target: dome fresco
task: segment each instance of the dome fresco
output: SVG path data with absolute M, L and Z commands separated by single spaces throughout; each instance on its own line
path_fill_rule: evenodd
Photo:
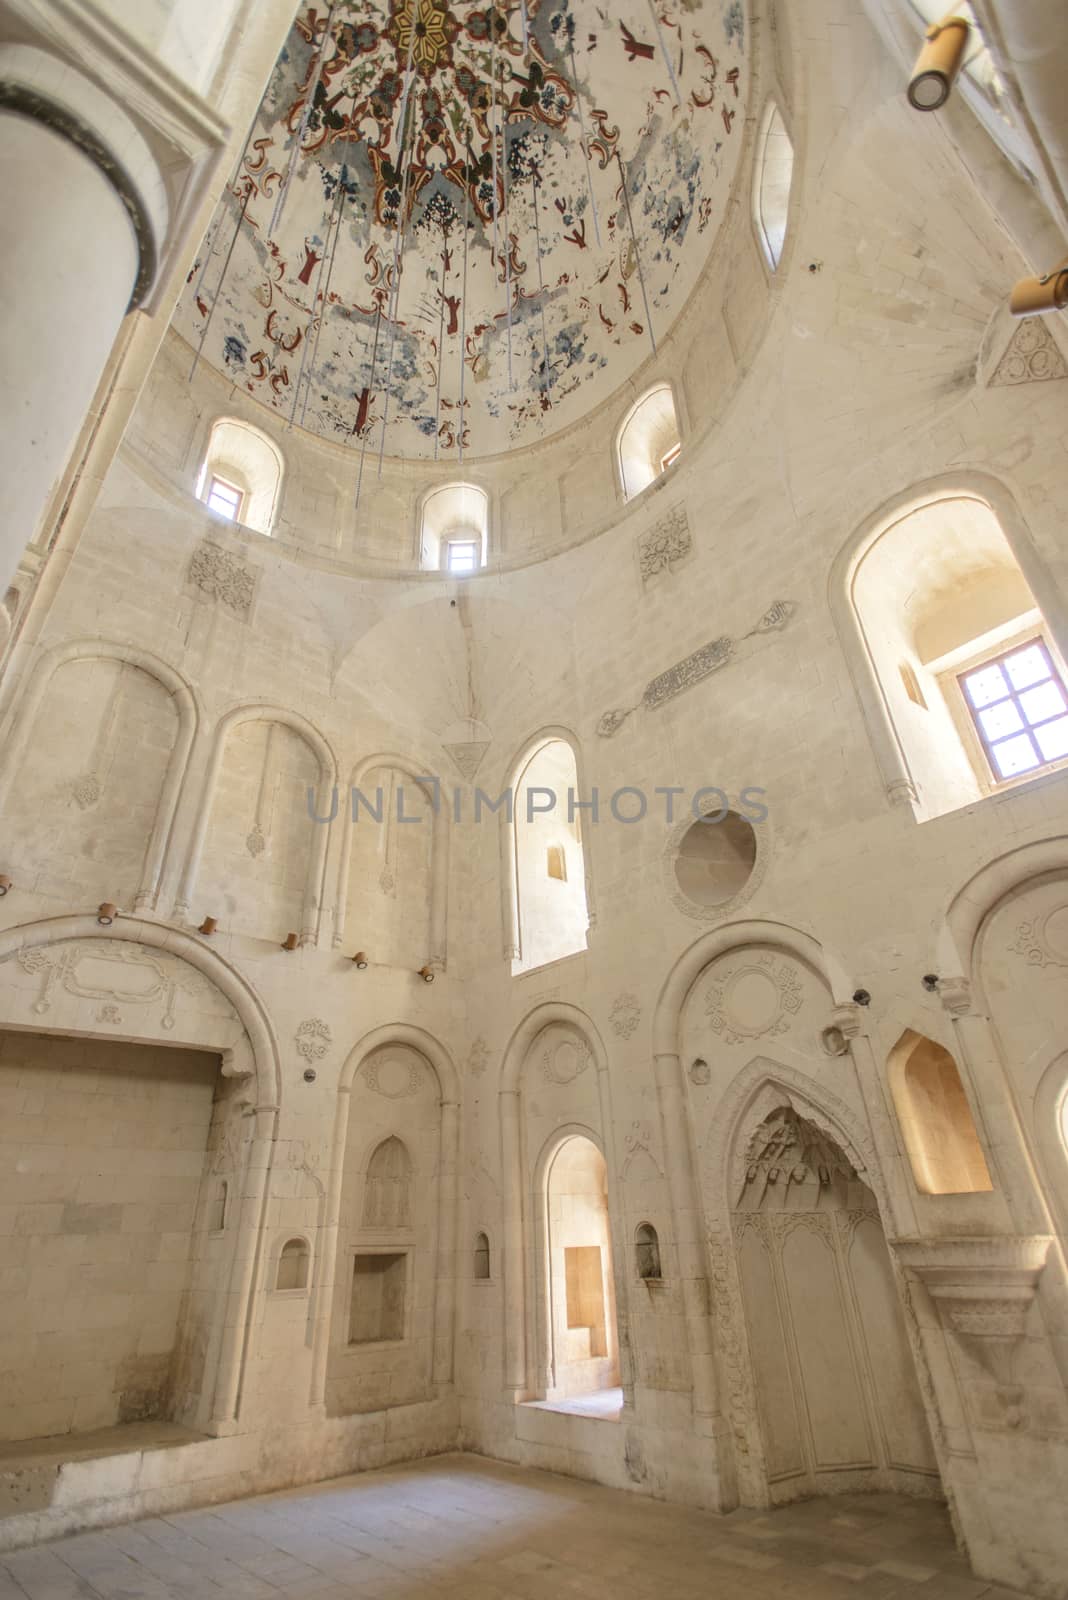
M 175 318 L 178 331 L 234 384 L 285 418 L 366 455 L 449 461 L 528 445 L 570 426 L 626 383 L 674 322 L 694 287 L 722 220 L 743 140 L 749 81 L 747 17 L 737 0 L 629 0 L 607 7 L 580 0 L 531 0 L 493 7 L 452 0 L 339 0 L 331 7 L 302 5 Z

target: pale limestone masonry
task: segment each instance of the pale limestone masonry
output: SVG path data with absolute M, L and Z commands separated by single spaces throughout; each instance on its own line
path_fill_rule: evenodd
M 128 323 L 98 405 L 21 560 L 0 620 L 0 1549 L 29 1594 L 73 1594 L 72 1571 L 107 1596 L 119 1551 L 168 1582 L 151 1533 L 116 1526 L 376 1468 L 374 1515 L 438 1478 L 416 1458 L 468 1450 L 510 1466 L 451 1465 L 467 1515 L 485 1486 L 494 1528 L 548 1499 L 685 1546 L 677 1593 L 702 1595 L 733 1559 L 770 1596 L 789 1575 L 772 1546 L 808 1526 L 803 1497 L 840 1495 L 849 1531 L 804 1574 L 804 1593 L 1016 1590 L 1066 1600 L 1068 1460 L 1068 767 L 1061 758 L 1002 783 L 960 680 L 1010 658 L 1052 704 L 1068 653 L 1068 470 L 1063 423 L 1064 317 L 1024 341 L 1005 308 L 1014 279 L 1058 260 L 1065 229 L 1051 174 L 1019 105 L 1005 125 L 967 82 L 937 118 L 910 112 L 902 90 L 921 27 L 904 0 L 781 0 L 731 11 L 750 31 L 754 85 L 737 110 L 743 149 L 722 228 L 688 238 L 705 256 L 693 295 L 632 378 L 561 434 L 498 456 L 367 462 L 356 511 L 360 447 L 291 428 L 193 350 L 155 309 Z M 213 428 L 222 417 L 262 430 L 285 463 L 271 534 L 224 520 L 196 496 Z M 429 491 L 454 482 L 482 489 L 490 508 L 486 568 L 460 578 L 424 567 L 421 510 Z M 231 167 L 294 8 L 242 9 L 224 84 Z M 796 152 L 784 254 L 771 273 L 750 214 L 759 126 L 774 98 Z M 682 451 L 646 489 L 624 500 L 616 435 L 636 401 L 663 381 L 671 386 Z M 557 1556 L 517 1541 L 455 1592 L 501 1593 Z M 213 1537 L 264 1540 L 264 1512 L 253 1506 L 190 1519 Z M 525 773 L 556 802 L 510 818 L 497 799 Z M 632 5 L 637 52 L 634 71 L 661 71 L 647 6 Z M 619 1581 L 606 1532 L 585 1549 L 605 1584 Z M 329 1491 L 283 1500 L 324 1530 Z M 107 1535 L 39 1555 L 21 1548 L 92 1528 Z M 1011 42 L 1021 0 L 987 0 Z M 170 306 L 182 291 L 198 232 L 170 274 Z M 635 1556 L 631 1569 L 653 1592 L 673 1580 Z M 592 1480 L 567 1490 L 511 1467 Z M 723 25 L 727 0 L 686 7 Z M 181 26 L 169 43 L 184 60 L 197 29 Z M 944 1500 L 962 1553 L 946 1550 Z

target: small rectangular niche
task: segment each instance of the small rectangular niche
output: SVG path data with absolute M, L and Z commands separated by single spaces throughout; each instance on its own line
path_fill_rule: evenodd
M 600 1246 L 577 1246 L 564 1249 L 567 1323 L 568 1329 L 589 1329 L 589 1353 L 592 1358 L 607 1355 L 607 1347 L 601 1253 Z
M 354 1259 L 350 1309 L 349 1345 L 400 1341 L 404 1340 L 407 1285 L 407 1252 L 390 1253 L 358 1253 Z

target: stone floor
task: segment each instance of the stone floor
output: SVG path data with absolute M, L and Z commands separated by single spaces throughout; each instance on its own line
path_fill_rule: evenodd
M 512 1468 L 469 1455 L 446 1457 L 208 1509 L 162 1517 L 8 1554 L 0 1560 L 0 1600 L 348 1600 L 653 1600 L 1009 1600 L 1010 1592 L 971 1577 L 954 1548 L 944 1512 L 933 1503 L 880 1495 L 807 1502 L 768 1514 L 742 1511 L 724 1519 L 550 1474 Z

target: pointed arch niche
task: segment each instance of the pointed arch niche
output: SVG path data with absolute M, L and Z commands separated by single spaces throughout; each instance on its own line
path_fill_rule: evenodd
M 863 1488 L 940 1494 L 938 1471 L 895 1278 L 875 1197 L 821 1115 L 817 1121 L 787 1092 L 768 1081 L 752 1101 L 737 1127 L 728 1174 L 733 1233 L 754 1395 L 770 1499 L 774 1504 L 809 1495 L 850 1492 Z
M 1063 618 L 1048 578 L 1007 494 L 993 484 L 991 499 L 968 487 L 931 488 L 877 517 L 838 559 L 832 577 L 831 601 L 891 800 L 911 804 L 918 821 L 928 820 L 1068 763 L 1068 676 L 1058 643 L 1063 639 Z
M 933 1195 L 990 1192 L 994 1187 L 956 1061 L 942 1045 L 907 1028 L 890 1056 L 888 1065 L 891 1088 L 916 1185 L 922 1193 Z
M 568 739 L 546 735 L 535 741 L 517 762 L 511 784 L 513 816 L 509 819 L 502 808 L 505 883 L 511 890 L 505 913 L 510 932 L 506 942 L 512 961 L 512 973 L 518 975 L 585 950 L 590 919 L 580 811 L 569 802 L 582 799 L 576 751 Z
M 753 219 L 766 263 L 771 272 L 777 272 L 784 252 L 794 165 L 794 148 L 780 109 L 775 100 L 770 100 L 762 119 L 754 168 Z

